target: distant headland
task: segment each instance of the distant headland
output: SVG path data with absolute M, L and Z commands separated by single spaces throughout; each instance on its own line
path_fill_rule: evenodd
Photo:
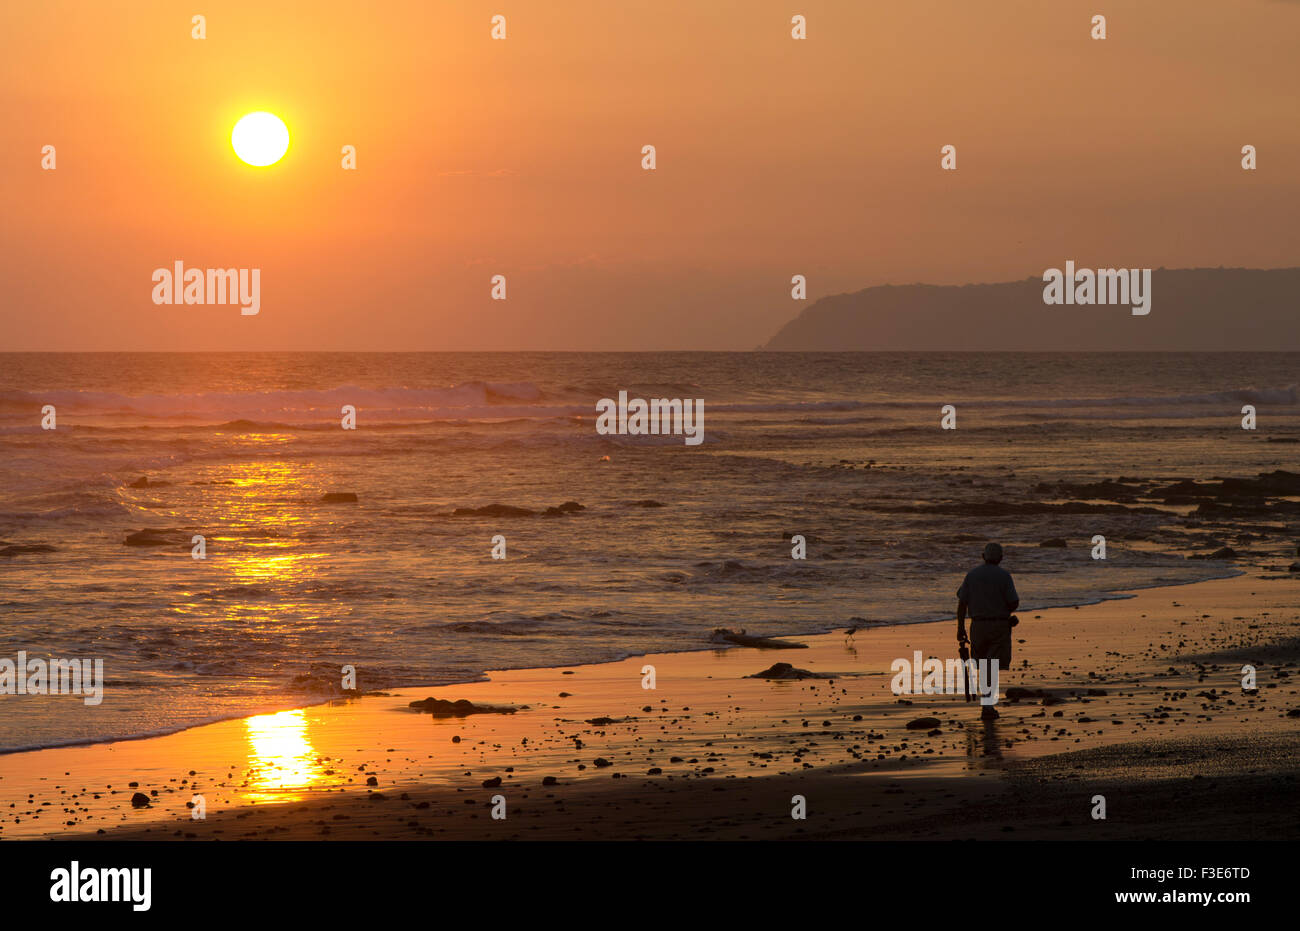
M 1151 312 L 1138 317 L 1129 306 L 1097 303 L 1049 304 L 1044 299 L 1045 281 L 1041 275 L 1017 281 L 956 286 L 922 284 L 886 285 L 824 297 L 809 305 L 760 349 L 782 351 L 1124 351 L 1240 351 L 1299 350 L 1300 268 L 1255 269 L 1223 268 L 1156 269 L 1151 272 Z

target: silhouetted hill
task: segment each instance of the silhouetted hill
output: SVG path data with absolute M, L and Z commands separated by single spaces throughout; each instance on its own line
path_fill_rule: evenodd
M 1040 276 L 1015 282 L 946 286 L 920 284 L 872 287 L 857 292 L 820 298 L 784 327 L 762 348 L 769 350 L 835 351 L 840 350 L 1008 350 L 1053 351 L 1088 350 L 1300 350 L 1300 268 L 1265 269 L 1209 268 L 1175 270 L 1160 268 L 1152 272 L 1150 314 L 1135 317 L 1129 305 L 1046 305 L 1043 300 L 1044 283 Z

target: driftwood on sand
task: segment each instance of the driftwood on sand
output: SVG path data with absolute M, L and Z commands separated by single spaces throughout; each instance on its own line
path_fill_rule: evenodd
M 800 643 L 761 636 L 747 635 L 744 629 L 738 631 L 722 628 L 718 628 L 713 631 L 709 638 L 710 642 L 720 643 L 759 648 L 780 649 L 799 648 L 807 648 L 807 644 Z

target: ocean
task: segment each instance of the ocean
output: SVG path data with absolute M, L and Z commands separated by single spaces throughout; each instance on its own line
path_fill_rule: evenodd
M 906 623 L 953 616 L 956 588 L 988 539 L 1002 541 L 1026 611 L 1098 600 L 1123 590 L 1234 574 L 1232 560 L 1187 559 L 1226 545 L 1277 555 L 1294 551 L 1295 517 L 1242 523 L 1150 489 L 1163 482 L 1244 476 L 1295 466 L 1300 427 L 1299 353 L 1071 354 L 651 353 L 404 353 L 0 354 L 0 657 L 102 658 L 106 680 L 103 704 L 88 707 L 79 696 L 0 696 L 0 751 L 163 733 L 215 719 L 300 706 L 339 695 L 341 665 L 353 664 L 363 690 L 474 681 L 486 670 L 605 661 L 654 650 L 703 649 L 713 627 L 792 636 L 863 622 Z M 679 436 L 598 435 L 595 404 L 622 391 L 636 398 L 696 398 L 704 403 L 704 442 L 691 447 Z M 1242 405 L 1257 407 L 1258 430 L 1242 430 Z M 956 430 L 940 429 L 941 406 L 955 406 Z M 343 405 L 356 407 L 356 430 L 341 429 Z M 792 534 L 804 536 L 808 558 L 792 559 Z M 887 669 L 892 657 L 863 657 L 864 669 Z M 43 406 L 55 406 L 56 429 L 41 429 Z M 1093 536 L 1106 537 L 1107 559 L 1092 558 Z M 205 537 L 206 559 L 192 558 L 193 535 Z M 326 493 L 355 493 L 356 502 L 324 503 Z M 506 559 L 491 558 L 496 535 L 505 537 Z M 495 504 L 534 512 L 471 512 Z M 146 546 L 124 542 L 144 530 Z

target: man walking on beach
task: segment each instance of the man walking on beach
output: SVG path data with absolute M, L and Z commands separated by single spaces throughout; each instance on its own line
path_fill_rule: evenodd
M 970 643 L 971 657 L 977 661 L 996 661 L 998 671 L 1009 669 L 1011 658 L 1011 631 L 1013 624 L 1012 612 L 1019 606 L 1019 598 L 1010 573 L 1000 567 L 1004 551 L 998 543 L 990 542 L 983 548 L 984 563 L 968 572 L 957 593 L 957 638 L 960 647 Z M 991 703 L 982 706 L 981 720 L 991 720 L 1000 717 Z M 965 622 L 968 611 L 971 618 L 970 637 L 968 641 Z M 990 672 L 987 679 L 992 683 L 996 681 Z M 996 703 L 997 695 L 995 690 L 991 700 Z

